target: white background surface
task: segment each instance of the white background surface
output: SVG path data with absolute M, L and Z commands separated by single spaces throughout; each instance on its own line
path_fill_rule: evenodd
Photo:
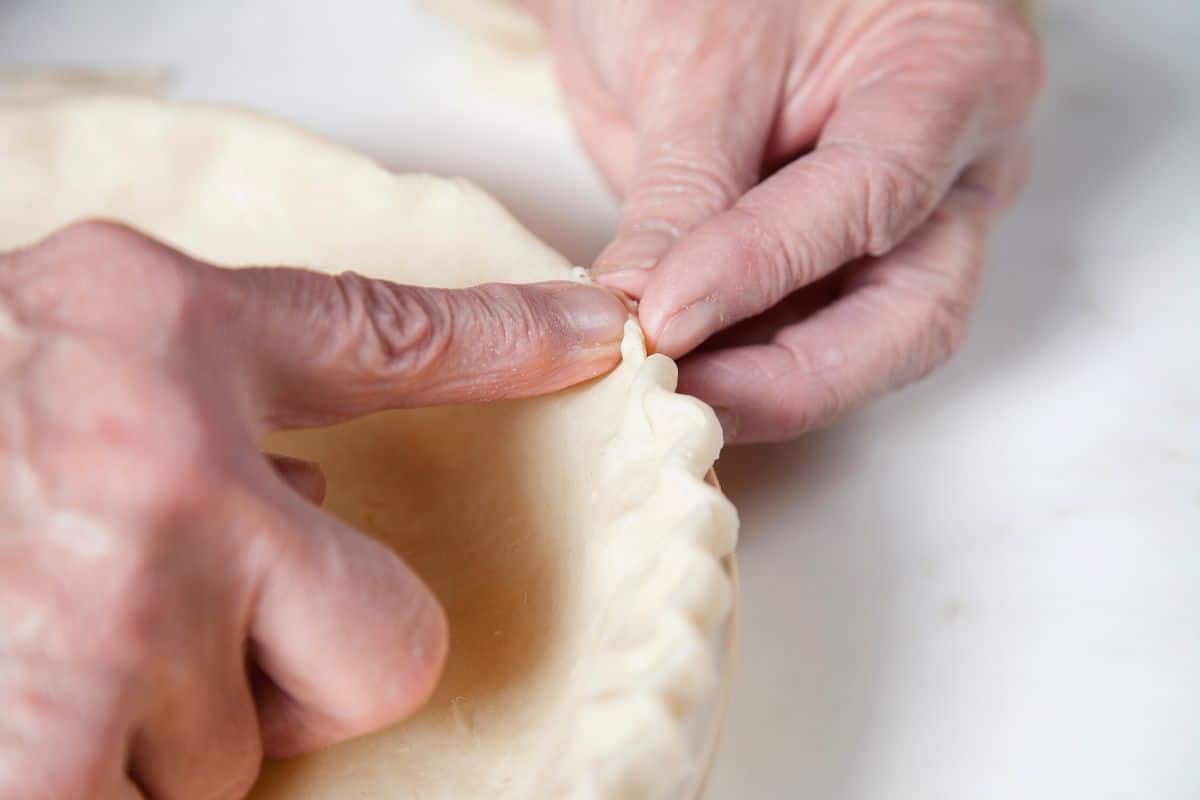
M 1045 4 L 1049 83 L 1036 128 L 1037 164 L 1031 185 L 996 239 L 991 273 L 969 343 L 949 369 L 839 426 L 790 445 L 730 451 L 720 462 L 721 478 L 743 514 L 743 639 L 730 726 L 709 796 L 718 800 L 758 799 L 1200 798 L 1200 198 L 1200 2 L 1060 0 Z M 392 168 L 468 175 L 494 192 L 530 227 L 579 263 L 588 263 L 611 231 L 616 212 L 560 119 L 507 97 L 489 97 L 473 78 L 460 36 L 443 23 L 388 1 L 65 2 L 0 0 L 0 64 L 171 67 L 173 96 L 235 102 L 268 109 L 375 156 Z

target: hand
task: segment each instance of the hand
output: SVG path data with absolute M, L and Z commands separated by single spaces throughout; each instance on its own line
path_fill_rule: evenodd
M 988 228 L 1024 178 L 1023 128 L 1040 81 L 1039 43 L 1018 14 L 1000 0 L 559 0 L 544 4 L 569 109 L 585 146 L 624 200 L 618 235 L 594 265 L 601 280 L 640 298 L 639 317 L 654 348 L 682 360 L 679 388 L 716 406 L 729 439 L 744 441 L 784 439 L 825 423 L 881 393 L 921 377 L 947 359 L 960 341 L 980 276 Z
M 616 364 L 626 309 L 604 289 L 567 283 L 520 287 L 492 285 L 457 292 L 403 287 L 348 274 L 334 278 L 288 268 L 227 271 L 202 264 L 119 225 L 92 222 L 73 227 L 25 251 L 0 255 L 0 798 L 7 800 L 109 800 L 145 797 L 211 800 L 243 796 L 257 775 L 262 754 L 285 757 L 392 723 L 421 704 L 432 691 L 447 650 L 446 620 L 430 591 L 393 552 L 326 515 L 316 505 L 324 488 L 318 471 L 297 461 L 270 462 L 254 445 L 268 428 L 325 424 L 383 408 L 520 396 L 551 390 L 594 376 Z

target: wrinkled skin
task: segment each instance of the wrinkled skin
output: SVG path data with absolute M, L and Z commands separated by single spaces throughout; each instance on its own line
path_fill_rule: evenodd
M 567 284 L 446 291 L 406 288 L 345 274 L 336 278 L 285 268 L 229 271 L 202 264 L 119 225 L 91 223 L 72 227 L 29 249 L 0 256 L 0 798 L 7 800 L 222 799 L 242 796 L 256 777 L 262 753 L 283 757 L 392 723 L 423 703 L 433 688 L 447 651 L 446 621 L 436 599 L 394 553 L 320 511 L 323 477 L 313 464 L 265 457 L 255 444 L 268 429 L 329 423 L 382 408 L 512 397 L 552 390 L 606 371 L 616 363 L 626 308 L 604 289 Z
M 548 23 L 567 104 L 585 148 L 623 199 L 620 230 L 594 266 L 603 281 L 640 299 L 639 316 L 655 348 L 682 360 L 680 388 L 715 406 L 731 441 L 780 440 L 826 423 L 880 394 L 921 377 L 945 361 L 961 341 L 982 270 L 987 232 L 1024 178 L 1026 121 L 1042 77 L 1038 41 L 1012 4 L 999 0 L 537 0 L 529 4 Z

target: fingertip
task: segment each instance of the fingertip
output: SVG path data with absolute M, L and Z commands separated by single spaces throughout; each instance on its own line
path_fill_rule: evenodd
M 432 591 L 424 582 L 419 582 L 423 595 L 420 602 L 421 608 L 414 617 L 412 629 L 404 639 L 408 652 L 399 669 L 404 685 L 398 692 L 395 703 L 390 715 L 393 722 L 408 716 L 427 702 L 433 695 L 444 671 L 449 652 L 450 634 L 448 618 L 444 608 Z
M 624 302 L 613 292 L 602 287 L 585 284 L 568 284 L 562 288 L 551 290 L 550 299 L 558 317 L 564 321 L 564 327 L 574 335 L 578 344 L 586 348 L 609 345 L 618 347 L 622 338 L 625 324 L 629 317 L 629 311 Z
M 628 300 L 627 305 L 632 313 L 636 311 L 637 299 L 642 297 L 651 281 L 654 273 L 650 270 L 630 268 L 607 272 L 594 272 L 593 276 L 598 284 L 618 292 Z
M 750 314 L 760 311 L 752 283 L 746 279 L 745 253 L 729 214 L 725 213 L 709 220 L 683 238 L 661 261 L 646 284 L 639 303 L 639 317 L 649 340 L 657 351 L 675 358 L 685 356 L 717 332 Z
M 715 296 L 706 296 L 673 311 L 663 312 L 660 306 L 644 304 L 641 320 L 653 349 L 672 358 L 679 358 L 691 351 L 723 327 L 724 321 L 719 302 Z
M 598 274 L 636 270 L 651 270 L 670 249 L 677 239 L 677 234 L 666 230 L 646 230 L 618 237 L 605 248 L 595 262 L 593 269 Z
M 803 390 L 789 393 L 765 379 L 764 369 L 778 354 L 772 346 L 750 346 L 710 352 L 690 358 L 680 365 L 678 391 L 697 397 L 712 406 L 723 431 L 725 445 L 780 441 L 800 432 L 788 416 L 789 404 L 802 402 Z M 782 404 L 780 397 L 788 398 Z
M 446 613 L 431 589 L 396 552 L 308 506 L 294 505 L 291 516 L 294 534 L 269 569 L 251 623 L 252 659 L 264 678 L 255 685 L 268 752 L 274 755 L 305 752 L 389 726 L 411 715 L 433 696 L 445 666 L 449 648 L 449 629 Z
M 386 583 L 401 592 L 400 604 L 392 606 L 392 623 L 384 616 L 368 624 L 378 630 L 367 634 L 368 639 L 374 640 L 378 649 L 368 660 L 379 659 L 364 670 L 364 676 L 374 676 L 375 685 L 369 680 L 360 689 L 346 693 L 345 717 L 354 728 L 348 735 L 358 735 L 385 727 L 408 717 L 424 705 L 434 693 L 442 675 L 449 652 L 449 624 L 445 610 L 429 586 L 394 553 L 386 551 L 395 573 Z

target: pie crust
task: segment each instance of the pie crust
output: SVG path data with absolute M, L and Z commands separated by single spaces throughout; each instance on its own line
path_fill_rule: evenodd
M 327 474 L 327 509 L 397 548 L 431 585 L 447 609 L 453 638 L 446 673 L 434 697 L 415 717 L 386 730 L 307 756 L 268 765 L 251 798 L 587 799 L 672 797 L 699 769 L 687 728 L 715 692 L 720 657 L 712 639 L 730 614 L 733 586 L 724 561 L 736 544 L 736 512 L 706 477 L 721 447 L 720 425 L 704 403 L 675 393 L 676 365 L 661 355 L 647 356 L 640 330 L 630 322 L 618 366 L 610 375 L 547 397 L 507 403 L 385 412 L 331 428 L 273 435 L 267 447 L 319 461 Z M 461 287 L 487 281 L 582 280 L 568 263 L 528 233 L 491 198 L 465 181 L 391 174 L 367 159 L 271 120 L 247 112 L 134 98 L 96 97 L 0 104 L 0 250 L 23 246 L 81 217 L 102 217 L 125 222 L 200 258 L 227 266 L 285 264 L 329 271 L 347 269 L 412 284 Z

